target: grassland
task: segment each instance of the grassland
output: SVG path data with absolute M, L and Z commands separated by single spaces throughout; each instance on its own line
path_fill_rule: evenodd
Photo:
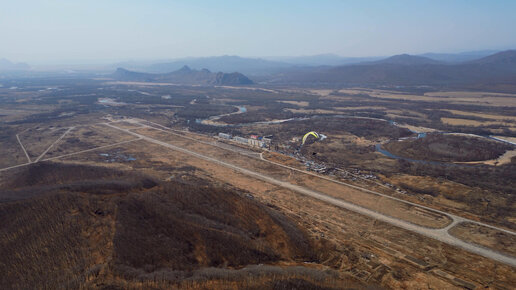
M 480 121 L 467 119 L 455 118 L 450 118 L 444 117 L 440 120 L 445 124 L 447 124 L 457 126 L 470 126 L 477 127 L 495 125 L 507 126 L 511 126 L 513 124 L 509 122 L 497 121 Z M 511 127 L 512 131 L 513 127 Z
M 497 231 L 489 228 L 469 223 L 462 223 L 451 229 L 450 233 L 455 236 L 457 236 L 467 241 L 487 247 L 495 249 L 501 252 L 505 252 L 511 255 L 516 256 L 516 237 L 512 235 L 502 232 Z
M 401 93 L 393 91 L 369 89 L 362 89 L 359 88 L 355 89 L 348 89 L 338 90 L 342 93 L 353 95 L 367 94 L 372 97 L 384 99 L 414 101 L 437 102 L 445 102 L 455 104 L 489 106 L 505 106 L 516 107 L 515 95 L 513 94 L 496 93 L 488 92 L 465 92 L 449 91 L 427 92 L 422 95 L 407 93 Z

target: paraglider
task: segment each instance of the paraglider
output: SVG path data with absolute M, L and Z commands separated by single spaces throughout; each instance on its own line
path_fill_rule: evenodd
M 303 136 L 302 141 L 302 145 L 304 145 L 307 139 L 311 136 L 316 137 L 314 138 L 319 139 L 320 137 L 318 133 L 314 131 L 311 131 L 307 133 Z

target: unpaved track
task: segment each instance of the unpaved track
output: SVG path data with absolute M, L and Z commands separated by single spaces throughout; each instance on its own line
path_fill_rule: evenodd
M 76 127 L 71 127 L 65 132 L 56 140 L 33 162 L 38 162 L 51 148 L 65 137 L 69 132 L 75 128 Z
M 19 138 L 19 134 L 16 134 L 16 136 L 17 140 L 21 147 L 25 155 L 28 160 L 29 164 L 31 162 L 30 158 L 24 146 Z
M 391 217 L 357 205 L 335 198 L 326 195 L 288 182 L 281 181 L 266 175 L 250 170 L 210 157 L 143 135 L 133 132 L 128 129 L 120 128 L 108 123 L 104 123 L 108 126 L 122 131 L 152 143 L 177 151 L 182 152 L 201 159 L 218 164 L 244 174 L 297 192 L 329 203 L 336 206 L 359 213 L 390 224 L 437 240 L 451 245 L 456 246 L 473 253 L 516 267 L 516 258 L 468 243 L 452 236 L 447 232 L 451 226 L 463 221 L 465 219 L 456 220 L 446 227 L 441 229 L 432 229 L 419 226 L 406 221 Z
M 116 146 L 135 141 L 140 140 L 142 139 L 140 138 L 136 138 L 130 140 L 118 142 L 113 144 L 106 145 L 93 148 L 80 151 L 66 154 L 54 157 L 43 159 L 43 161 L 49 161 L 51 160 L 58 159 L 71 156 L 80 154 L 88 152 L 97 150 L 102 149 L 108 148 Z
M 107 145 L 97 147 L 80 151 L 62 155 L 48 158 L 32 162 L 29 162 L 17 165 L 4 168 L 0 169 L 0 172 L 7 171 L 16 168 L 25 166 L 42 161 L 48 161 L 62 158 L 80 154 L 88 152 L 112 147 L 135 141 L 141 140 L 141 138 L 130 139 L 132 140 L 123 141 Z

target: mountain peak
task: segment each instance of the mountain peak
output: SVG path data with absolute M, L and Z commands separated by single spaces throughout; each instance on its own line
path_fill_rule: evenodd
M 3 58 L 1 58 L 0 61 L 0 71 L 4 70 L 7 71 L 21 71 L 30 69 L 30 67 L 28 64 L 24 63 L 15 63 L 7 59 Z
M 185 84 L 225 85 L 244 85 L 253 84 L 253 81 L 242 74 L 237 72 L 233 73 L 225 73 L 221 72 L 215 73 L 211 72 L 207 69 L 197 70 L 191 69 L 185 65 L 179 70 L 163 74 L 155 74 L 130 71 L 123 68 L 118 68 L 111 76 L 117 80 L 128 81 L 171 82 Z
M 507 51 L 502 51 L 482 58 L 471 62 L 471 63 L 484 64 L 510 65 L 516 65 L 516 50 L 505 50 Z
M 178 70 L 178 72 L 191 72 L 192 70 L 188 65 L 184 65 L 183 67 Z
M 406 54 L 401 54 L 399 55 L 395 55 L 385 59 L 375 62 L 374 63 L 396 64 L 399 65 L 411 65 L 432 64 L 437 64 L 441 62 L 425 57 Z

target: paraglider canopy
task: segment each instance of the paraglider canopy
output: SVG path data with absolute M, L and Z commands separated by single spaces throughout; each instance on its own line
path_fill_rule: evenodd
M 321 138 L 320 137 L 318 133 L 314 131 L 311 131 L 307 133 L 303 136 L 302 143 L 302 145 L 304 145 L 309 136 L 312 136 L 316 138 L 317 139 Z

